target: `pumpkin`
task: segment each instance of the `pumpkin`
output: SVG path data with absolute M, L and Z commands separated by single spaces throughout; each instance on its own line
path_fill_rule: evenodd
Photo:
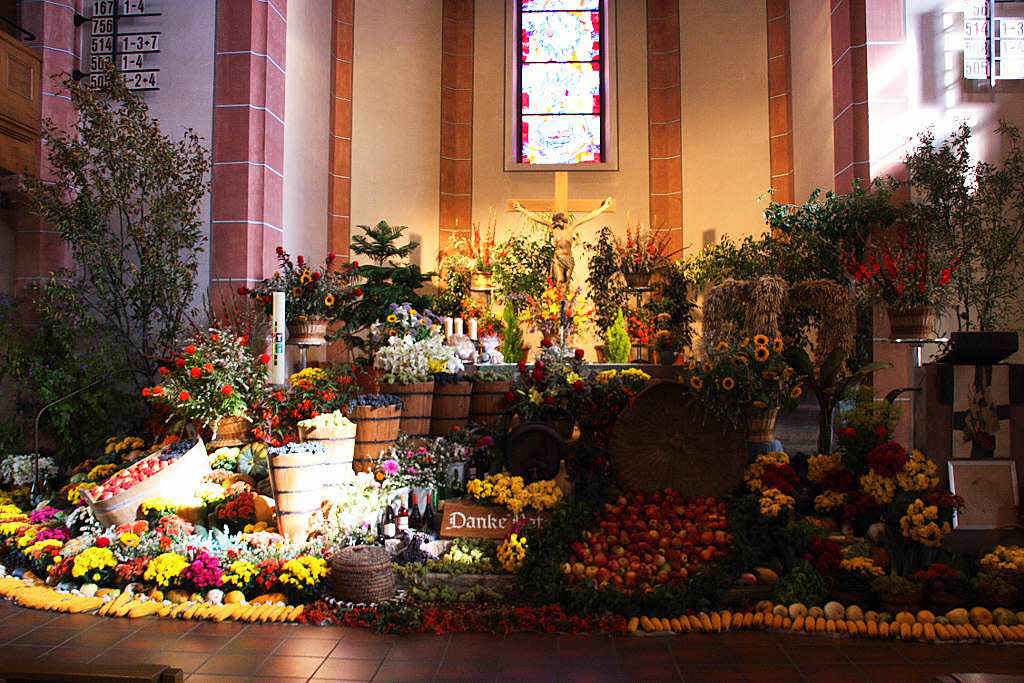
M 916 621 L 914 615 L 910 613 L 905 611 L 901 611 L 895 615 L 895 623 L 900 624 L 913 625 Z
M 923 624 L 933 624 L 935 621 L 935 617 L 933 613 L 927 610 L 920 610 L 916 616 L 916 621 L 917 621 Z
M 808 616 L 812 617 L 815 619 L 824 615 L 823 608 L 815 606 L 808 609 Z
M 256 597 L 249 601 L 250 604 L 275 603 L 276 602 L 286 602 L 287 600 L 286 596 L 281 593 L 271 593 L 269 594 L 264 594 Z
M 981 607 L 975 607 L 970 610 L 969 615 L 971 623 L 975 625 L 987 625 L 993 623 L 993 615 L 988 609 Z
M 1017 624 L 1017 618 L 1015 613 L 1005 608 L 998 608 L 993 611 L 993 619 L 995 624 L 1006 626 L 1013 626 Z
M 778 582 L 779 578 L 776 572 L 768 568 L 761 567 L 754 569 L 754 574 L 757 576 L 760 583 L 771 586 Z
M 963 608 L 957 608 L 947 612 L 946 617 L 951 625 L 962 625 L 967 623 L 969 619 L 969 614 L 967 610 Z
M 790 618 L 795 619 L 799 617 L 806 617 L 808 613 L 807 607 L 801 603 L 792 603 L 788 609 L 788 614 Z
M 223 601 L 226 604 L 234 604 L 241 603 L 245 602 L 245 598 L 244 594 L 240 591 L 234 590 L 236 591 L 231 591 L 225 594 Z
M 832 601 L 825 604 L 823 612 L 825 617 L 830 620 L 844 619 L 846 615 L 846 609 L 838 602 Z
M 865 618 L 862 610 L 859 606 L 855 605 L 851 605 L 846 608 L 846 619 L 853 621 L 861 621 Z

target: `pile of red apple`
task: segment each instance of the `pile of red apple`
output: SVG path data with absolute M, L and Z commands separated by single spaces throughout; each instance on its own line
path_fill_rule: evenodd
M 563 572 L 576 580 L 593 582 L 599 588 L 612 586 L 627 592 L 652 590 L 659 584 L 682 584 L 704 564 L 723 558 L 732 542 L 732 535 L 726 532 L 726 504 L 715 498 L 684 499 L 672 488 L 658 491 L 631 493 L 605 505 L 595 530 L 584 532 L 582 539 L 571 544 L 572 560 L 563 566 Z
M 94 501 L 101 501 L 128 490 L 174 463 L 177 458 L 162 459 L 155 454 L 137 462 L 130 466 L 117 472 L 101 484 L 91 489 L 90 494 Z

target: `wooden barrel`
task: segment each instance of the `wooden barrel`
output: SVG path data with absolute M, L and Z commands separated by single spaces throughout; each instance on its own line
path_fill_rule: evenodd
M 400 430 L 409 436 L 429 436 L 431 419 L 434 388 L 434 380 L 428 382 L 409 384 L 381 384 L 380 393 L 396 395 L 403 400 L 403 407 L 400 424 Z
M 433 398 L 430 432 L 431 436 L 447 436 L 454 432 L 456 427 L 465 428 L 469 417 L 473 386 L 470 381 L 457 381 L 444 383 L 436 383 Z
M 82 492 L 97 520 L 107 527 L 125 524 L 135 521 L 139 507 L 144 500 L 152 498 L 165 498 L 171 500 L 179 500 L 190 497 L 202 482 L 205 476 L 211 472 L 208 455 L 203 441 L 199 439 L 191 449 L 163 469 L 153 474 L 129 489 L 104 500 L 93 500 L 90 489 Z M 141 468 L 145 462 L 157 459 L 167 449 L 163 449 L 131 465 L 132 468 Z
M 394 444 L 398 436 L 403 409 L 403 405 L 377 406 L 355 406 L 350 417 L 356 424 L 356 431 L 352 467 L 355 472 L 370 472 L 382 452 Z
M 270 478 L 275 500 L 278 529 L 280 533 L 292 542 L 300 543 L 306 541 L 310 525 L 311 516 L 320 511 L 323 491 L 322 486 L 326 456 L 322 448 L 315 452 L 294 453 L 288 452 L 276 452 L 284 449 L 269 449 Z
M 528 482 L 553 478 L 558 474 L 560 461 L 565 459 L 567 451 L 566 442 L 559 431 L 544 423 L 525 423 L 517 426 L 510 432 L 505 445 L 506 461 L 511 474 L 522 477 Z
M 511 390 L 512 382 L 508 380 L 500 380 L 496 381 L 474 381 L 473 386 L 469 419 L 475 423 L 492 425 L 498 423 L 504 413 L 505 396 Z
M 357 427 L 354 423 L 346 427 L 339 426 L 312 428 L 299 427 L 299 434 L 301 442 L 314 441 L 324 446 L 326 457 L 323 473 L 323 487 L 337 487 L 354 478 L 353 458 Z

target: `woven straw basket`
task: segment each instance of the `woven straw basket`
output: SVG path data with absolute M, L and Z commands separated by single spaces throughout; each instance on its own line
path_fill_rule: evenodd
M 346 602 L 361 603 L 376 603 L 393 597 L 395 590 L 395 582 L 390 558 L 386 550 L 378 546 L 354 546 L 341 549 L 331 558 L 329 586 L 333 597 Z

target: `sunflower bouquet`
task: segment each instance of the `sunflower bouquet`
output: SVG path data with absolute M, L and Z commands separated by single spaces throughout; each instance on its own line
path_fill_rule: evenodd
M 323 266 L 313 268 L 300 254 L 293 263 L 290 255 L 280 246 L 276 251 L 280 268 L 269 278 L 262 280 L 254 288 L 239 287 L 239 295 L 248 296 L 263 306 L 267 316 L 271 314 L 273 292 L 284 292 L 286 296 L 286 323 L 290 323 L 315 319 L 336 320 L 342 315 L 343 306 L 360 297 L 363 291 L 353 284 L 357 274 L 354 263 L 348 263 L 335 268 L 335 254 L 328 254 Z
M 704 360 L 694 358 L 689 360 L 680 376 L 685 391 L 695 396 L 717 413 L 737 424 L 752 411 L 776 409 L 792 410 L 802 393 L 801 379 L 783 357 L 785 345 L 781 338 L 771 339 L 763 334 L 735 342 L 723 341 L 707 351 Z

